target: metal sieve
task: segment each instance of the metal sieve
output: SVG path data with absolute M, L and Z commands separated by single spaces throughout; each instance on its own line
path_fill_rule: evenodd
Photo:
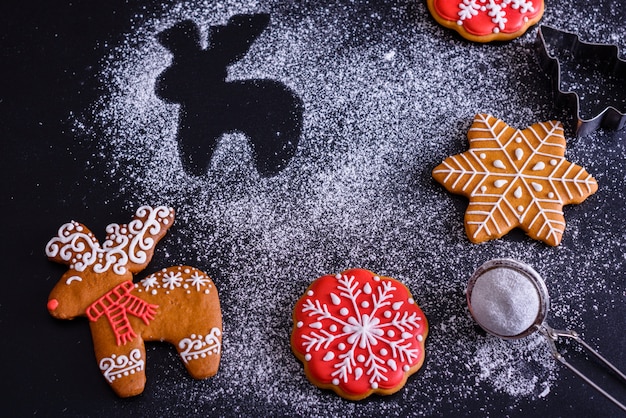
M 565 359 L 556 347 L 556 343 L 559 337 L 572 338 L 626 383 L 626 375 L 617 368 L 581 339 L 576 331 L 552 329 L 545 321 L 549 308 L 549 295 L 545 283 L 540 275 L 531 267 L 518 261 L 509 259 L 494 259 L 485 263 L 476 270 L 469 280 L 467 287 L 467 302 L 470 313 L 474 319 L 486 332 L 504 339 L 518 339 L 538 331 L 545 337 L 555 358 L 587 383 L 626 412 L 626 406 L 600 387 Z

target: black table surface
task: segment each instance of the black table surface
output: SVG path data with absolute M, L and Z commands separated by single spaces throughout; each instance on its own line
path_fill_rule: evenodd
M 302 367 L 289 350 L 290 308 L 313 278 L 358 265 L 406 278 L 408 272 L 367 258 L 367 254 L 357 252 L 350 258 L 339 253 L 314 271 L 302 271 L 295 283 L 283 283 L 286 305 L 279 310 L 283 318 L 274 330 L 276 354 L 294 376 L 281 376 L 276 385 L 291 385 L 284 397 L 303 392 L 307 403 L 326 406 L 309 410 L 277 395 L 282 386 L 266 392 L 253 386 L 249 394 L 231 392 L 226 381 L 217 378 L 193 382 L 178 363 L 174 351 L 164 344 L 149 345 L 148 385 L 143 395 L 130 399 L 117 399 L 96 368 L 87 320 L 57 321 L 46 312 L 47 295 L 65 270 L 45 258 L 44 246 L 61 224 L 75 218 L 101 234 L 110 222 L 126 223 L 142 195 L 120 169 L 113 173 L 106 147 L 77 130 L 77 120 L 108 93 L 103 69 L 117 58 L 106 58 L 151 22 L 173 15 L 177 2 L 48 2 L 28 1 L 3 6 L 0 42 L 3 69 L 0 108 L 2 155 L 2 188 L 4 284 L 0 297 L 3 408 L 8 416 L 94 416 L 247 415 L 270 416 L 319 415 L 536 416 L 618 416 L 620 411 L 569 372 L 557 366 L 550 371 L 549 390 L 543 393 L 541 387 L 520 396 L 489 384 L 488 379 L 476 379 L 476 388 L 471 384 L 481 370 L 457 368 L 452 376 L 442 372 L 437 358 L 445 358 L 446 349 L 436 342 L 452 317 L 465 317 L 464 323 L 471 323 L 464 305 L 464 282 L 480 262 L 498 256 L 517 256 L 540 268 L 547 277 L 562 272 L 561 282 L 548 283 L 554 303 L 569 306 L 554 326 L 582 328 L 584 337 L 623 370 L 626 366 L 626 213 L 624 207 L 626 176 L 626 131 L 601 130 L 576 140 L 570 111 L 552 103 L 549 79 L 540 75 L 535 87 L 545 102 L 530 111 L 528 100 L 515 96 L 508 103 L 460 103 L 457 113 L 444 98 L 457 90 L 443 91 L 441 110 L 449 136 L 440 148 L 425 147 L 423 157 L 431 166 L 409 167 L 408 188 L 422 191 L 412 196 L 418 201 L 441 200 L 447 222 L 422 226 L 446 237 L 452 259 L 448 267 L 441 258 L 412 263 L 424 268 L 409 284 L 427 316 L 431 327 L 424 370 L 411 377 L 402 391 L 389 397 L 374 396 L 361 402 L 346 402 L 331 392 L 314 389 L 303 376 Z M 520 126 L 554 118 L 564 118 L 566 136 L 574 154 L 568 154 L 598 178 L 601 190 L 585 202 L 565 210 L 568 223 L 563 243 L 555 249 L 531 240 L 518 231 L 481 247 L 470 243 L 463 233 L 462 218 L 467 200 L 447 193 L 430 178 L 429 171 L 445 157 L 467 149 L 465 135 L 474 113 L 485 110 Z M 250 7 L 233 0 L 214 24 L 225 24 L 222 16 L 251 11 L 269 13 L 273 22 L 292 22 L 294 28 L 307 19 L 328 19 L 342 6 L 337 25 L 361 25 L 338 48 L 366 49 L 395 35 L 418 42 L 425 37 L 436 39 L 434 48 L 423 51 L 424 56 L 442 56 L 450 52 L 469 51 L 466 58 L 450 54 L 450 60 L 505 54 L 509 59 L 516 46 L 532 60 L 536 27 L 516 41 L 486 45 L 472 44 L 436 24 L 421 1 L 366 2 L 309 2 L 300 5 L 277 1 Z M 154 270 L 169 264 L 188 261 L 210 272 L 221 291 L 225 314 L 223 367 L 229 379 L 236 379 L 238 334 L 226 335 L 239 327 L 236 303 L 226 272 L 220 270 L 228 251 L 218 250 L 207 262 L 174 226 L 171 239 L 163 238 L 149 269 Z M 545 23 L 577 32 L 592 42 L 618 43 L 623 57 L 626 50 L 626 7 L 621 0 L 595 2 L 546 1 Z M 311 151 L 321 118 L 306 112 L 323 112 L 302 90 L 301 84 L 291 88 L 304 98 L 304 124 L 299 153 L 285 172 L 293 172 Z M 581 367 L 626 402 L 626 387 L 587 363 L 579 350 L 567 349 Z M 420 385 L 445 388 L 457 380 L 470 389 L 465 397 L 453 389 L 436 395 Z M 187 2 L 177 16 L 179 20 L 196 16 L 185 16 L 184 10 L 216 9 L 215 2 Z M 589 287 L 588 296 L 567 280 L 593 283 L 597 278 L 603 285 Z M 510 84 L 531 82 L 535 78 L 514 70 Z M 438 275 L 451 275 L 449 291 L 426 289 L 446 284 L 437 282 Z M 346 123 L 343 129 L 346 150 L 356 127 Z M 500 86 L 509 75 L 485 70 Z M 180 228 L 193 227 L 193 213 L 186 213 Z M 454 304 L 435 299 L 443 294 L 455 299 Z M 567 323 L 577 306 L 580 313 L 573 324 Z M 592 161 L 585 156 L 585 147 L 597 154 Z M 533 62 L 526 68 L 541 74 L 541 69 Z M 320 44 L 335 43 L 332 32 Z M 394 53 L 399 56 L 405 43 L 399 42 Z M 413 126 L 413 135 L 430 128 Z M 376 37 L 375 30 L 386 31 L 386 37 Z M 431 398 L 423 399 L 415 393 L 421 390 Z M 449 312 L 439 306 L 458 306 Z M 387 26 L 376 26 L 383 16 Z M 235 231 L 225 239 L 238 239 Z M 539 343 L 533 350 L 548 349 Z M 586 16 L 579 27 L 576 18 Z M 370 83 L 367 71 L 362 83 Z

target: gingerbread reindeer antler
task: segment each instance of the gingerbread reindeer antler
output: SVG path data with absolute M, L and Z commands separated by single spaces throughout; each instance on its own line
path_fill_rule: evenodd
M 174 210 L 163 206 L 155 207 L 144 206 L 137 209 L 134 219 L 128 224 L 112 224 L 107 227 L 107 238 L 101 247 L 91 231 L 84 225 L 74 221 L 63 225 L 59 229 L 56 237 L 50 240 L 46 248 L 46 254 L 51 260 L 67 265 L 71 268 L 81 272 L 91 266 L 96 273 L 101 273 L 111 269 L 118 275 L 123 275 L 128 271 L 136 273 L 144 269 L 151 259 L 157 242 L 163 237 L 173 222 L 174 216 Z

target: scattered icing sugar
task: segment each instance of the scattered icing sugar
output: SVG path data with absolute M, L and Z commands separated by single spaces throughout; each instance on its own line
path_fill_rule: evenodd
M 477 278 L 471 292 L 470 302 L 473 316 L 479 325 L 498 336 L 509 337 L 515 336 L 524 332 L 534 325 L 540 312 L 541 300 L 536 287 L 527 276 L 513 269 L 501 267 L 489 269 Z
M 554 118 L 567 122 L 567 113 L 551 103 L 550 82 L 535 62 L 534 32 L 504 45 L 479 45 L 460 40 L 430 19 L 424 3 L 410 0 L 389 3 L 305 4 L 289 2 L 195 1 L 178 3 L 152 19 L 138 19 L 136 27 L 102 62 L 103 97 L 76 119 L 77 133 L 99 143 L 101 177 L 118 185 L 130 211 L 143 204 L 166 204 L 176 209 L 176 221 L 155 255 L 155 262 L 191 264 L 210 274 L 220 295 L 224 320 L 223 353 L 219 374 L 200 383 L 188 378 L 172 350 L 170 362 L 150 366 L 165 369 L 163 381 L 151 381 L 147 396 L 165 404 L 175 404 L 179 413 L 303 415 L 466 415 L 504 414 L 552 397 L 551 389 L 562 372 L 539 335 L 508 342 L 479 332 L 465 306 L 464 290 L 470 274 L 490 258 L 514 257 L 531 265 L 544 276 L 555 303 L 550 321 L 580 330 L 619 306 L 626 293 L 613 272 L 626 269 L 625 215 L 611 210 L 613 202 L 625 201 L 626 146 L 602 131 L 574 141 L 566 127 L 568 158 L 587 168 L 600 184 L 600 191 L 581 205 L 565 208 L 568 223 L 561 245 L 553 249 L 515 233 L 478 246 L 468 242 L 462 223 L 467 200 L 451 195 L 433 181 L 429 172 L 444 158 L 467 149 L 466 134 L 475 113 L 488 112 L 519 128 Z M 156 41 L 156 34 L 183 19 L 194 19 L 205 35 L 210 25 L 224 24 L 233 13 L 269 12 L 272 21 L 243 58 L 229 68 L 229 79 L 269 78 L 283 82 L 303 100 L 305 108 L 302 134 L 295 157 L 279 175 L 263 179 L 256 172 L 245 135 L 235 132 L 222 136 L 206 176 L 190 177 L 183 172 L 177 149 L 178 105 L 163 103 L 155 94 L 155 79 L 169 64 L 172 56 Z M 321 275 L 337 273 L 351 267 L 361 267 L 402 281 L 411 291 L 430 323 L 424 367 L 394 396 L 353 404 L 311 385 L 289 346 L 292 307 L 311 282 Z M 585 27 L 587 39 L 598 42 L 608 37 L 624 43 L 625 25 L 596 22 L 599 15 L 587 7 L 563 1 L 551 2 L 543 21 L 570 31 Z M 510 405 L 507 411 L 494 410 L 494 405 Z

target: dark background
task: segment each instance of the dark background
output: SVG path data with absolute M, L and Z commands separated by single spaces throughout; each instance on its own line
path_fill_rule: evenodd
M 44 253 L 45 244 L 61 224 L 70 219 L 87 219 L 92 230 L 101 232 L 111 220 L 124 220 L 128 217 L 115 180 L 108 177 L 103 164 L 86 167 L 83 161 L 97 161 L 95 144 L 76 140 L 68 116 L 84 108 L 97 99 L 101 91 L 97 76 L 99 59 L 131 28 L 138 15 L 146 18 L 168 4 L 149 6 L 136 2 L 108 1 L 41 2 L 4 5 L 1 12 L 0 50 L 2 67 L 0 97 L 0 132 L 2 163 L 1 185 L 3 284 L 0 294 L 0 318 L 2 366 L 1 390 L 4 416 L 25 415 L 90 415 L 95 416 L 132 415 L 171 415 L 180 410 L 176 404 L 166 405 L 155 403 L 150 394 L 152 385 L 167 384 L 167 380 L 181 377 L 167 375 L 167 370 L 158 366 L 160 356 L 172 362 L 170 349 L 157 344 L 150 348 L 151 364 L 150 377 L 144 394 L 134 399 L 124 400 L 116 398 L 94 366 L 88 326 L 82 321 L 56 321 L 48 315 L 46 308 L 47 295 L 65 269 L 46 260 Z M 551 402 L 522 402 L 516 410 L 505 413 L 516 416 L 618 416 L 619 410 L 603 400 L 569 372 L 562 372 L 562 380 L 550 392 Z M 601 348 L 608 358 L 623 360 L 618 365 L 624 368 L 624 307 L 620 306 L 611 318 L 590 319 L 585 331 L 596 337 L 610 330 L 621 336 Z M 623 402 L 626 398 L 626 389 L 617 385 L 612 378 L 603 383 L 616 390 Z M 239 413 L 265 415 L 268 411 L 256 410 L 255 405 L 243 405 Z M 614 136 L 616 141 L 626 141 L 626 130 Z M 158 264 L 162 256 L 158 247 L 152 264 Z M 624 202 L 614 202 L 615 210 L 623 210 Z M 463 409 L 480 411 L 480 405 Z M 211 416 L 211 410 L 197 412 Z M 227 411 L 229 407 L 222 406 L 218 410 Z

